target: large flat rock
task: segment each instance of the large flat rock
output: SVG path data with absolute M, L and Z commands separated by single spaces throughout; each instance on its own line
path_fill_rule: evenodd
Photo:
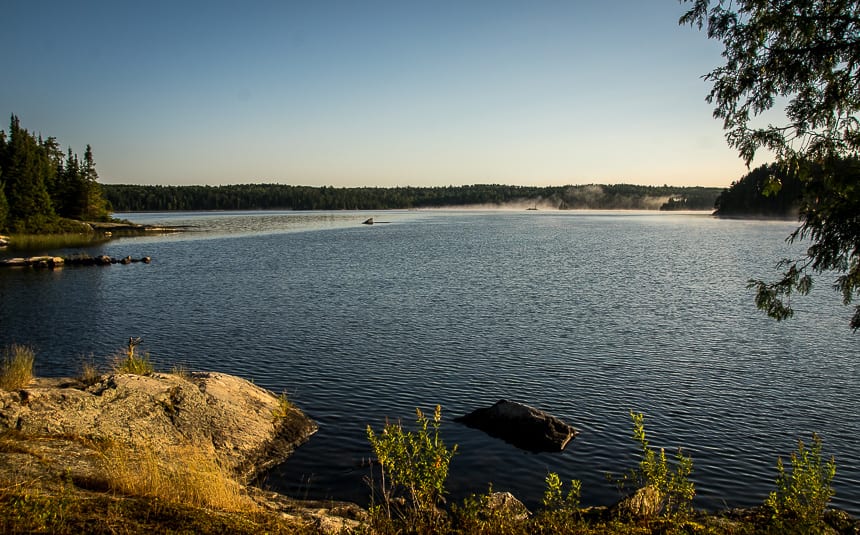
M 24 389 L 12 392 L 0 391 L 0 430 L 12 429 L 27 435 L 45 437 L 77 437 L 90 440 L 117 440 L 133 445 L 146 445 L 154 450 L 190 444 L 218 457 L 222 464 L 245 480 L 282 461 L 317 430 L 317 425 L 296 408 L 290 407 L 285 412 L 278 396 L 243 379 L 222 373 L 199 372 L 186 375 L 154 373 L 150 375 L 119 374 L 103 376 L 96 384 L 86 386 L 71 380 L 39 378 Z

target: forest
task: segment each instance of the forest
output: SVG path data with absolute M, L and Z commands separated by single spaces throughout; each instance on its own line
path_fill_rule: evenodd
M 830 175 L 822 172 L 821 165 L 800 161 L 793 167 L 773 163 L 760 166 L 750 172 L 721 193 L 716 200 L 714 215 L 724 217 L 796 218 L 805 210 L 804 199 L 808 202 L 814 202 L 822 191 L 832 189 L 827 182 Z M 849 183 L 860 178 L 860 157 L 834 158 L 827 163 L 840 179 Z
M 283 209 L 300 210 L 363 210 L 462 207 L 495 207 L 553 209 L 623 209 L 712 210 L 721 188 L 653 186 L 642 186 L 625 184 L 542 187 L 501 185 L 495 184 L 439 187 L 346 188 L 301 186 L 278 184 L 245 184 L 241 185 L 212 186 L 102 185 L 106 196 L 115 211 L 231 210 Z
M 38 136 L 21 127 L 18 117 L 12 115 L 8 132 L 0 130 L 0 230 L 23 234 L 69 232 L 79 232 L 86 229 L 79 221 L 101 221 L 109 219 L 110 207 L 105 199 L 99 183 L 91 147 L 87 145 L 82 161 L 69 147 L 64 154 L 56 138 Z
M 364 187 L 352 188 L 320 187 L 278 184 L 248 184 L 217 186 L 175 186 L 100 184 L 91 146 L 87 145 L 82 159 L 68 147 L 64 153 L 55 137 L 44 138 L 21 127 L 18 117 L 12 114 L 8 131 L 0 130 L 0 232 L 26 234 L 82 232 L 89 228 L 80 222 L 108 221 L 113 211 L 128 212 L 139 211 L 244 210 L 278 209 L 291 210 L 364 210 L 463 207 L 558 209 L 713 210 L 720 188 L 633 185 L 629 184 L 538 187 L 491 184 L 437 187 Z

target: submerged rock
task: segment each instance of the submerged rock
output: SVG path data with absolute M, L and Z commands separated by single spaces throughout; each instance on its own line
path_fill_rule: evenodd
M 479 429 L 494 437 L 500 438 L 519 448 L 534 452 L 560 452 L 578 433 L 574 428 L 561 420 L 538 409 L 519 403 L 506 400 L 501 400 L 488 408 L 480 408 L 454 420 L 468 426 Z

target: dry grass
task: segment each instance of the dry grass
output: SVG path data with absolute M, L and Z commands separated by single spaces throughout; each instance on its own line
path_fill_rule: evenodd
M 82 383 L 88 386 L 94 385 L 100 381 L 102 377 L 102 373 L 91 357 L 90 359 L 81 361 L 80 368 L 80 372 L 78 378 Z
M 172 374 L 185 380 L 190 380 L 191 376 L 190 370 L 184 365 L 180 364 L 175 364 L 171 370 L 171 374 Z
M 241 485 L 215 459 L 213 454 L 192 446 L 171 447 L 157 452 L 150 446 L 132 447 L 123 443 L 112 442 L 103 447 L 104 471 L 108 488 L 126 495 L 146 497 L 194 507 L 203 507 L 229 511 L 254 512 L 259 507 L 245 494 Z
M 28 346 L 13 344 L 3 349 L 3 359 L 0 363 L 0 389 L 9 390 L 16 390 L 25 387 L 33 378 L 34 351 Z

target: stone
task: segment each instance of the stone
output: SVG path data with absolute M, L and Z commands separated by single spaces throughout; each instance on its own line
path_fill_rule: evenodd
M 242 480 L 249 480 L 263 471 L 283 461 L 317 430 L 317 425 L 296 408 L 289 408 L 281 417 L 280 400 L 274 394 L 247 381 L 231 375 L 207 372 L 184 375 L 154 373 L 149 375 L 115 374 L 105 376 L 89 387 L 66 380 L 38 378 L 25 388 L 12 392 L 0 391 L 0 430 L 9 429 L 31 436 L 77 437 L 94 441 L 114 440 L 159 450 L 187 444 L 209 451 Z
M 485 508 L 488 514 L 497 513 L 505 517 L 509 517 L 522 521 L 527 519 L 531 514 L 526 506 L 510 492 L 494 492 L 488 496 Z
M 574 428 L 561 420 L 538 409 L 516 402 L 501 400 L 488 408 L 480 408 L 454 420 L 470 427 L 479 429 L 494 437 L 500 438 L 519 448 L 534 452 L 561 452 L 578 433 Z
M 664 507 L 666 502 L 664 494 L 656 487 L 652 485 L 648 485 L 636 490 L 633 494 L 622 499 L 612 507 L 612 514 L 618 518 L 627 519 L 644 519 L 655 518 L 660 514 Z

